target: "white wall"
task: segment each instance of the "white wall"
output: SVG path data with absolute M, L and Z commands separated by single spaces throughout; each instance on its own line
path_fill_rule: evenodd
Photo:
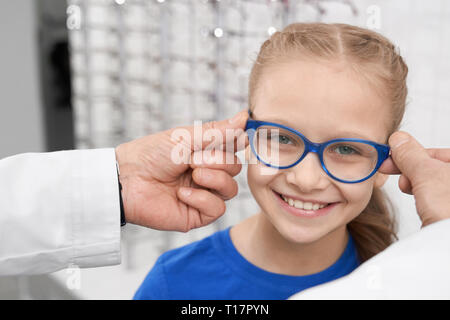
M 23 152 L 39 152 L 45 150 L 39 90 L 39 79 L 37 61 L 37 47 L 36 42 L 37 30 L 35 26 L 35 15 L 34 0 L 16 0 L 12 1 L 2 0 L 0 4 L 0 124 L 0 158 Z

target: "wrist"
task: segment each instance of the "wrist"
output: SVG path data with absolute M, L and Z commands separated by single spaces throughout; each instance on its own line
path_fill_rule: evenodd
M 115 149 L 116 163 L 118 168 L 119 176 L 120 177 L 121 177 L 121 173 L 123 173 L 123 161 L 124 163 L 123 154 L 124 156 L 123 148 L 123 144 L 119 144 Z M 120 172 L 120 170 L 122 167 L 122 172 Z
M 131 143 L 125 143 L 120 145 L 115 148 L 117 167 L 118 165 L 118 179 L 119 185 L 122 204 L 123 205 L 124 217 L 127 223 L 135 223 L 133 217 L 133 209 L 130 205 L 130 190 L 133 190 L 133 187 L 129 187 L 136 173 L 135 166 L 132 161 L 133 149 Z
M 118 181 L 119 197 L 120 215 L 120 226 L 124 226 L 126 223 L 125 211 L 124 206 L 122 194 L 122 185 L 120 181 L 120 167 L 118 161 L 116 161 L 117 175 Z
M 128 178 L 134 175 L 134 173 L 136 170 L 136 166 L 134 163 L 133 156 L 135 152 L 131 143 L 125 143 L 121 144 L 115 148 L 116 160 L 120 169 L 120 181 L 123 186 Z
M 124 198 L 123 185 L 124 175 L 126 170 L 124 170 L 125 164 L 124 159 L 125 155 L 124 150 L 125 144 L 121 144 L 115 148 L 116 161 L 117 173 L 119 193 L 120 213 L 120 226 L 124 226 L 128 220 L 126 216 Z

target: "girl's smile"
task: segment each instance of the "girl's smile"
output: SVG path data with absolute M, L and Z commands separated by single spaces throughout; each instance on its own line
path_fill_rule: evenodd
M 299 217 L 312 218 L 323 216 L 328 214 L 339 202 L 325 202 L 316 200 L 306 199 L 299 199 L 298 197 L 290 196 L 273 191 L 274 196 L 278 201 L 282 209 L 289 213 Z

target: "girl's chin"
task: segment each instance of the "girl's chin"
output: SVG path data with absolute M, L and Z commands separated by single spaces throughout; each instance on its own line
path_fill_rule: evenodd
M 277 232 L 287 241 L 294 244 L 307 244 L 315 242 L 321 238 L 326 234 L 325 230 L 318 230 L 317 226 L 297 225 L 292 224 L 290 221 L 273 221 L 272 223 Z
M 283 234 L 285 235 L 282 236 L 287 240 L 293 243 L 298 244 L 308 244 L 313 243 L 319 240 L 323 235 L 316 233 L 301 234 L 292 232 L 291 232 Z

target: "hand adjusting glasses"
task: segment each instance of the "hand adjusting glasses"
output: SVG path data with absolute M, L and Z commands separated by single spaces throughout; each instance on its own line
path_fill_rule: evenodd
M 249 109 L 249 117 L 245 129 L 248 135 L 251 148 L 256 158 L 267 166 L 279 169 L 286 169 L 294 166 L 300 162 L 309 152 L 313 152 L 317 153 L 323 170 L 332 178 L 340 182 L 347 183 L 358 183 L 366 180 L 373 176 L 382 164 L 389 156 L 390 149 L 389 145 L 379 144 L 371 141 L 358 139 L 336 139 L 321 143 L 315 143 L 310 141 L 298 131 L 283 125 L 275 123 L 263 121 L 253 120 L 251 111 Z

